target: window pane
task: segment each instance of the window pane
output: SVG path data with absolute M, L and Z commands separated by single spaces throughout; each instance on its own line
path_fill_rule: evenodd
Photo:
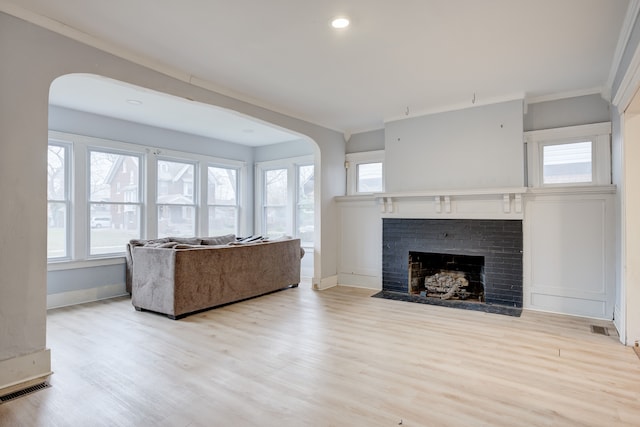
M 66 228 L 67 220 L 66 203 L 54 203 L 50 202 L 48 205 L 48 223 L 47 246 L 47 254 L 48 258 L 59 258 L 68 256 L 67 245 L 67 232 Z
M 160 205 L 158 208 L 158 237 L 165 237 L 172 236 L 181 237 L 195 237 L 195 208 L 191 206 Z
M 157 202 L 160 204 L 194 204 L 194 179 L 195 167 L 193 164 L 178 162 L 158 160 L 157 181 L 158 185 L 157 192 Z
M 548 145 L 543 146 L 543 184 L 569 183 L 592 182 L 592 146 L 591 141 L 566 144 Z
M 287 169 L 277 169 L 275 170 L 271 170 L 265 171 L 265 205 L 270 206 L 287 205 Z
M 48 145 L 48 200 L 65 200 L 66 194 L 66 171 L 65 167 L 66 157 L 66 148 L 58 145 Z
M 114 153 L 95 151 L 90 151 L 90 201 L 95 202 L 122 202 L 126 201 L 135 203 L 139 201 L 139 158 L 135 156 L 123 155 Z
M 265 222 L 266 226 L 265 228 L 267 236 L 273 238 L 279 237 L 285 235 L 287 232 L 287 224 L 286 209 L 285 205 L 280 207 L 265 207 Z
M 126 243 L 132 239 L 137 239 L 141 237 L 140 226 L 140 207 L 135 205 L 113 204 L 108 205 L 100 204 L 91 204 L 90 230 L 90 255 L 96 255 L 118 253 L 124 252 Z
M 236 213 L 237 211 L 235 206 L 233 207 L 210 206 L 209 209 L 208 221 L 209 235 L 216 236 L 214 235 L 236 234 L 236 227 L 237 217 Z
M 362 163 L 357 165 L 357 192 L 379 192 L 383 191 L 382 180 L 382 162 L 377 162 L 375 163 Z
M 237 171 L 233 169 L 214 167 L 208 167 L 208 204 L 225 205 L 236 205 L 237 195 Z

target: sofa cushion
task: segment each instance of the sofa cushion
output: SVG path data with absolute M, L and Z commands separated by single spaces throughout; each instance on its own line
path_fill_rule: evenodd
M 201 238 L 197 237 L 188 238 L 186 237 L 168 237 L 169 241 L 178 243 L 183 244 L 200 245 L 201 243 Z
M 224 245 L 235 241 L 236 237 L 235 234 L 228 234 L 226 235 L 217 236 L 211 237 L 206 237 L 201 239 L 201 244 L 204 245 Z

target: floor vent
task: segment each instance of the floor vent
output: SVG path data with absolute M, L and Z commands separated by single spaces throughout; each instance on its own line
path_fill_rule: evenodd
M 28 395 L 47 388 L 52 387 L 47 383 L 46 382 L 39 384 L 35 385 L 22 390 L 17 391 L 0 397 L 0 404 Z
M 607 328 L 605 327 L 593 325 L 591 325 L 591 332 L 595 334 L 598 334 L 602 335 L 609 336 L 609 333 Z

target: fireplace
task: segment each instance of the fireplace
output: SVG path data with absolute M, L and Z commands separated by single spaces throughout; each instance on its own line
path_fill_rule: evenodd
M 441 295 L 447 293 L 445 288 L 440 295 L 431 295 L 425 283 L 428 277 L 445 272 L 454 278 L 462 275 L 468 283 L 460 292 L 455 291 L 446 298 L 453 301 L 449 304 L 437 303 L 441 305 L 462 306 L 466 304 L 475 307 L 479 305 L 522 308 L 523 292 L 522 286 L 523 276 L 522 257 L 523 241 L 522 220 L 446 219 L 425 219 L 383 218 L 383 246 L 382 287 L 384 292 L 396 295 L 409 295 L 412 299 L 437 300 L 444 301 Z M 442 288 L 437 281 L 440 277 L 431 281 L 432 288 Z
M 433 253 L 410 251 L 408 255 L 408 277 L 409 293 L 415 295 L 446 300 L 455 300 L 484 302 L 484 256 L 476 256 L 457 254 Z

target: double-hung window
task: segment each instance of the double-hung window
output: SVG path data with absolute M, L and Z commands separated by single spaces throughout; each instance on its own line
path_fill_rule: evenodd
M 209 235 L 237 234 L 238 226 L 239 211 L 238 200 L 238 169 L 219 166 L 208 166 L 207 171 L 207 197 L 208 223 Z
M 127 241 L 141 237 L 141 209 L 142 205 L 141 188 L 141 155 L 97 148 L 89 148 L 88 153 L 89 158 L 88 183 L 89 196 L 88 200 L 89 224 L 89 255 L 100 255 L 120 253 Z
M 48 148 L 47 190 L 48 212 L 47 218 L 48 228 L 47 255 L 49 259 L 61 259 L 70 258 L 70 210 L 71 206 L 70 171 L 70 144 L 58 141 L 50 140 Z
M 158 237 L 175 236 L 196 236 L 196 213 L 197 209 L 196 198 L 196 163 L 165 159 L 157 159 L 157 198 L 156 202 L 157 208 Z
M 262 217 L 263 221 L 263 231 L 266 236 L 273 237 L 279 237 L 288 234 L 288 224 L 290 224 L 290 214 L 287 208 L 289 200 L 288 193 L 288 170 L 284 168 L 264 170 L 264 176 L 263 196 L 264 200 Z
M 313 159 L 309 156 L 300 157 L 257 163 L 256 168 L 256 189 L 256 206 L 260 206 L 261 212 L 256 217 L 256 231 L 273 239 L 284 235 L 300 237 L 302 245 L 312 247 L 314 239 L 314 169 Z

